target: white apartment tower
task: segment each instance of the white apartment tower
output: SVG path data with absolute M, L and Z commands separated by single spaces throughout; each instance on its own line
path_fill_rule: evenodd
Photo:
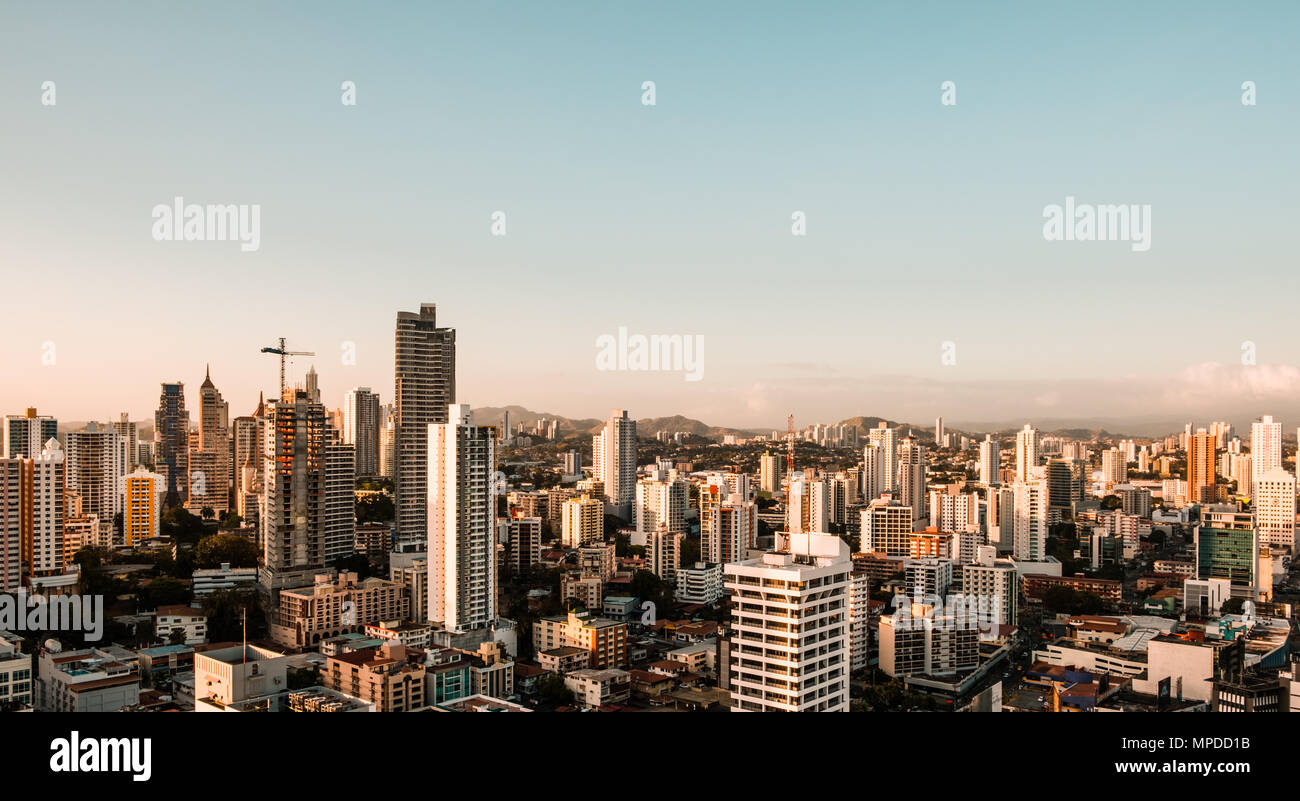
M 1017 432 L 1016 441 L 1016 475 L 1017 481 L 1027 481 L 1031 476 L 1032 468 L 1038 464 L 1040 441 L 1039 432 L 1027 423 L 1021 431 Z
M 904 440 L 899 452 L 898 480 L 901 504 L 911 507 L 914 521 L 924 520 L 926 516 L 926 474 L 925 449 L 916 438 L 909 435 Z
M 496 436 L 493 426 L 474 426 L 468 404 L 449 404 L 446 422 L 428 425 L 428 532 L 427 555 L 429 576 L 428 620 L 441 623 L 449 631 L 465 631 L 489 626 L 496 617 L 496 565 L 494 476 Z
M 636 422 L 630 418 L 626 410 L 614 409 L 601 432 L 593 436 L 593 478 L 603 482 L 606 501 L 610 508 L 610 513 L 624 520 L 630 520 L 635 496 L 637 453 Z
M 1026 481 L 1018 481 L 1012 485 L 1014 509 L 1013 551 L 1016 560 L 1039 561 L 1046 555 L 1046 546 L 1048 523 L 1048 488 L 1046 479 L 1033 479 Z
M 1251 451 L 1254 473 L 1260 476 L 1274 469 L 1282 467 L 1282 426 L 1280 422 L 1275 422 L 1271 415 L 1265 415 L 1251 425 Z
M 879 457 L 881 461 L 880 470 L 881 479 L 879 492 L 889 492 L 895 489 L 897 481 L 898 459 L 898 433 L 896 429 L 889 428 L 886 422 L 881 421 L 877 428 L 868 430 L 868 443 L 881 449 Z M 872 497 L 878 493 L 873 493 Z
M 979 479 L 982 484 L 989 486 L 1000 483 L 1000 444 L 987 433 L 984 439 L 979 445 Z
M 638 534 L 655 531 L 662 526 L 672 531 L 685 532 L 684 521 L 689 495 L 687 482 L 677 477 L 675 470 L 667 471 L 655 471 L 650 477 L 637 482 L 633 516 Z
M 1256 477 L 1254 486 L 1255 490 L 1253 499 L 1254 523 L 1259 533 L 1259 540 L 1272 546 L 1278 546 L 1294 552 L 1295 538 L 1296 492 L 1297 484 L 1295 476 L 1279 467 Z
M 789 551 L 768 553 L 759 558 L 725 565 L 726 586 L 731 596 L 730 674 L 733 711 L 846 712 L 849 708 L 850 641 L 850 592 L 852 565 L 847 544 L 834 534 L 791 534 Z
M 701 534 L 700 559 L 706 563 L 725 564 L 739 561 L 745 558 L 747 550 L 756 546 L 757 534 L 757 509 L 755 503 L 747 500 L 738 493 L 729 493 L 729 488 L 720 480 L 721 476 L 711 476 L 700 488 L 700 530 Z

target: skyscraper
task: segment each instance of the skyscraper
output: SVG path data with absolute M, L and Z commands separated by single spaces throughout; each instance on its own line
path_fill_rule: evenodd
M 199 427 L 196 436 L 189 440 L 189 491 L 186 506 L 192 513 L 199 514 L 209 509 L 218 520 L 230 510 L 229 495 L 230 470 L 229 407 L 213 383 L 208 369 L 199 391 Z
M 635 494 L 637 454 L 636 421 L 629 418 L 627 410 L 614 409 L 602 430 L 593 437 L 593 478 L 603 482 L 606 502 L 610 513 L 626 521 L 630 521 Z
M 121 490 L 121 482 L 126 473 L 126 444 L 116 431 L 101 429 L 92 422 L 93 430 L 67 433 L 65 486 L 67 491 L 80 497 L 82 514 L 98 515 L 102 541 L 109 541 L 117 516 L 122 513 L 124 500 Z
M 336 432 L 331 432 L 333 441 L 325 445 L 323 463 L 324 489 L 324 515 L 322 530 L 325 564 L 331 565 L 355 552 L 356 536 L 356 505 L 355 501 L 356 471 L 356 457 L 355 446 L 341 442 Z
M 638 534 L 653 532 L 663 527 L 676 532 L 685 532 L 684 521 L 689 495 L 687 482 L 679 478 L 674 471 L 656 471 L 649 478 L 636 482 L 634 520 Z
M 252 522 L 257 519 L 258 499 L 262 491 L 263 445 L 265 422 L 265 400 L 260 396 L 258 405 L 252 414 L 235 418 L 233 425 L 233 446 L 232 450 L 235 490 L 235 511 L 246 521 Z
M 885 421 L 881 421 L 876 429 L 870 429 L 868 433 L 869 444 L 879 447 L 880 471 L 881 479 L 879 492 L 891 492 L 896 488 L 898 469 L 898 431 L 889 427 Z
M 148 471 L 141 466 L 129 474 L 122 479 L 123 513 L 123 544 L 129 547 L 138 545 L 145 539 L 158 536 L 160 532 L 161 507 L 166 491 L 166 479 L 162 475 Z
M 118 421 L 111 424 L 112 429 L 123 439 L 127 449 L 127 459 L 126 468 L 127 472 L 134 471 L 139 462 L 139 452 L 137 427 L 135 423 L 130 421 L 128 412 L 121 412 Z
M 310 585 L 324 570 L 326 562 L 324 531 L 326 504 L 325 448 L 331 439 L 323 404 L 311 402 L 306 390 L 287 388 L 281 398 L 266 404 L 266 419 L 263 490 L 259 513 L 264 555 L 259 581 L 272 607 L 278 606 L 279 590 Z
M 61 443 L 51 437 L 35 455 L 0 459 L 0 586 L 5 591 L 17 590 L 20 579 L 38 587 L 43 579 L 52 579 L 62 586 L 76 585 L 76 574 L 72 574 L 69 582 L 59 580 L 66 568 L 64 540 L 65 526 L 65 455 Z M 18 568 L 14 561 L 15 543 L 17 548 Z
M 379 397 L 367 387 L 355 387 L 345 395 L 343 410 L 343 443 L 356 446 L 356 471 L 358 476 L 371 477 L 379 475 L 380 432 L 381 422 Z
M 396 529 L 395 544 L 398 550 L 414 551 L 424 546 L 428 539 L 428 448 L 430 424 L 446 424 L 449 406 L 455 403 L 455 329 L 436 327 L 436 304 L 422 304 L 418 313 L 398 312 L 396 321 L 395 390 L 394 402 L 395 428 L 394 446 L 396 458 L 394 470 Z
M 1046 547 L 1048 523 L 1048 491 L 1046 479 L 1033 479 L 1026 481 L 1018 481 L 1012 485 L 1014 509 L 1013 550 L 1016 560 L 1035 561 L 1042 560 L 1047 554 Z
M 935 435 L 935 443 L 937 448 L 941 448 L 944 447 L 944 425 L 942 415 L 936 418 Z
M 925 449 L 915 437 L 910 435 L 904 439 L 899 451 L 899 486 L 901 503 L 912 508 L 913 521 L 920 521 L 926 519 L 926 474 Z
M 1271 415 L 1265 415 L 1253 423 L 1251 429 L 1251 454 L 1255 475 L 1261 475 L 1275 469 L 1282 467 L 1282 426 L 1280 422 L 1275 422 Z
M 162 383 L 158 410 L 155 412 L 154 449 L 156 471 L 167 477 L 167 506 L 171 507 L 184 502 L 188 496 L 189 415 L 185 407 L 183 382 Z
M 782 469 L 782 456 L 767 451 L 760 458 L 760 489 L 771 494 L 777 494 L 780 489 Z
M 1199 428 L 1196 432 L 1187 436 L 1187 484 L 1188 500 L 1194 504 L 1202 501 L 1202 488 L 1211 487 L 1215 482 L 1215 449 L 1213 436 L 1203 428 Z M 1261 473 L 1257 461 L 1252 466 L 1254 475 Z
M 1021 431 L 1017 432 L 1016 443 L 1016 475 L 1017 481 L 1026 481 L 1030 479 L 1032 468 L 1038 464 L 1039 441 L 1039 432 L 1027 423 Z
M 496 617 L 496 565 L 494 473 L 496 438 L 494 426 L 474 426 L 468 404 L 449 405 L 446 422 L 428 426 L 428 529 L 429 619 L 454 632 L 488 627 Z
M 1279 466 L 1268 472 L 1255 476 L 1253 501 L 1254 521 L 1261 542 L 1293 551 L 1295 542 L 1296 489 L 1297 483 L 1294 475 Z
M 979 468 L 980 482 L 988 486 L 1000 483 L 1000 444 L 987 433 L 985 439 L 980 443 L 979 454 Z
M 744 559 L 748 548 L 756 546 L 757 534 L 757 512 L 755 504 L 738 493 L 731 493 L 722 476 L 714 474 L 708 477 L 700 487 L 700 559 L 707 563 L 724 564 Z

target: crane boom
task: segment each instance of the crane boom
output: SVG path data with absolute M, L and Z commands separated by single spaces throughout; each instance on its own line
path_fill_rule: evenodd
M 286 349 L 286 340 L 283 336 L 278 339 L 279 346 L 262 347 L 260 352 L 279 355 L 279 366 L 280 370 L 279 381 L 280 397 L 283 398 L 283 393 L 286 385 L 285 376 L 285 360 L 286 356 L 312 356 L 317 355 L 313 352 L 299 351 L 291 351 Z

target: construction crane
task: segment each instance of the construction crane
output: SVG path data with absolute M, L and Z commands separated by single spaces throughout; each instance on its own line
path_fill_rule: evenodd
M 283 337 L 279 337 L 279 347 L 263 347 L 260 352 L 279 355 L 279 381 L 280 397 L 282 398 L 286 384 L 285 379 L 285 362 L 286 356 L 312 356 L 317 355 L 313 352 L 292 351 L 286 350 L 286 339 Z

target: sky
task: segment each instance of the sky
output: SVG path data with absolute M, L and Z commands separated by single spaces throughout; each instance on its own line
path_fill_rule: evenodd
M 1293 3 L 670 3 L 180 3 L 7 1 L 0 9 L 0 272 L 8 301 L 0 318 L 0 411 L 35 407 L 66 419 L 151 416 L 161 381 L 201 382 L 206 363 L 235 414 L 247 414 L 277 381 L 276 359 L 258 352 L 279 337 L 318 356 L 293 360 L 291 379 L 315 364 L 328 405 L 339 406 L 348 387 L 369 386 L 391 401 L 394 315 L 431 301 L 458 336 L 458 401 L 480 406 L 514 404 L 571 417 L 603 417 L 615 406 L 642 417 L 682 414 L 716 425 L 781 428 L 791 412 L 800 426 L 863 414 L 913 421 L 1114 420 L 1248 419 L 1268 412 L 1300 425 L 1300 346 L 1293 334 L 1300 99 L 1300 5 Z M 1069 197 L 1080 203 L 1150 205 L 1151 250 L 1135 253 L 1126 242 L 1046 241 L 1043 208 Z M 187 203 L 259 205 L 260 249 L 248 253 L 231 241 L 154 241 L 152 209 L 180 195 Z M 673 372 L 598 371 L 596 340 L 623 327 L 634 333 L 703 337 L 701 381 Z M 1242 105 L 1242 82 L 1256 83 L 1256 106 Z M 792 236 L 793 212 L 805 213 L 806 236 Z M 356 84 L 356 105 L 341 103 L 343 81 Z M 956 84 L 956 105 L 941 103 L 943 82 Z M 505 212 L 506 236 L 491 234 L 495 211 Z M 655 82 L 655 105 L 643 105 L 643 82 Z M 56 84 L 56 104 L 43 105 L 44 81 Z M 1242 366 L 1243 342 L 1253 343 L 1256 364 Z

